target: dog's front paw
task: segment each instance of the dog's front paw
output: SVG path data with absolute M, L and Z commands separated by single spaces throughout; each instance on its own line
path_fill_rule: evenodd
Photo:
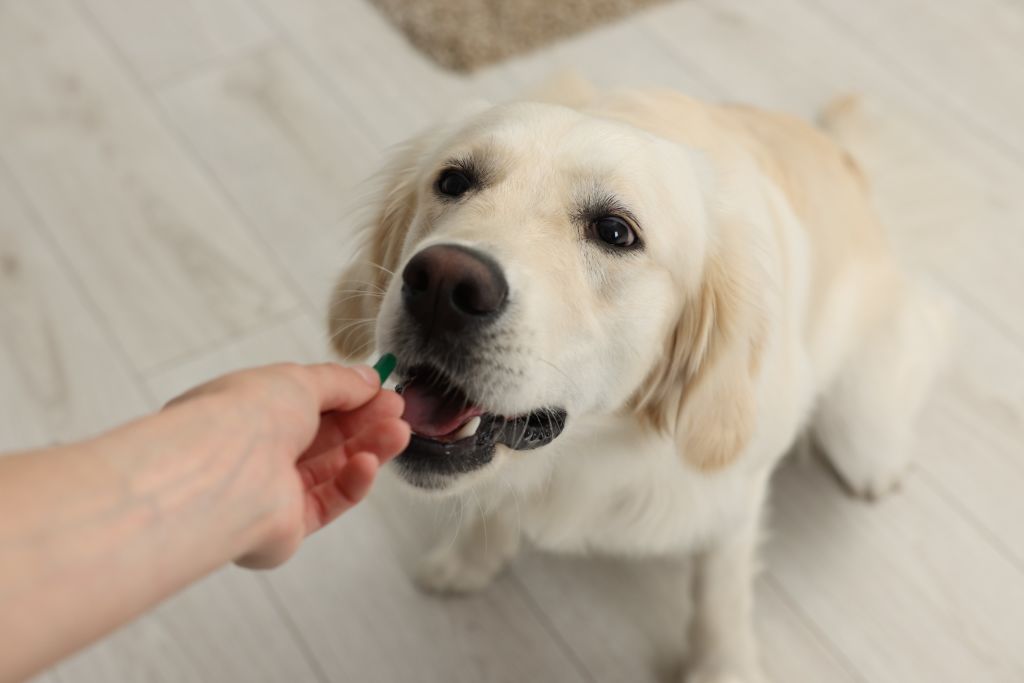
M 838 475 L 850 495 L 871 502 L 878 500 L 888 494 L 898 490 L 902 481 L 910 468 L 910 463 L 845 463 Z
M 487 586 L 501 570 L 504 564 L 504 558 L 497 556 L 480 556 L 472 557 L 450 550 L 432 552 L 424 557 L 416 567 L 413 578 L 419 587 L 428 592 L 447 594 L 466 594 L 476 592 Z

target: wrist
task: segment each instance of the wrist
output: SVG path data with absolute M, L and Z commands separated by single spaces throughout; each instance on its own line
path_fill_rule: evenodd
M 182 424 L 181 433 L 193 433 L 193 439 L 175 445 L 173 450 L 186 453 L 195 459 L 191 466 L 199 472 L 209 474 L 208 488 L 209 508 L 196 520 L 202 524 L 204 515 L 217 525 L 218 533 L 209 536 L 218 539 L 215 550 L 219 565 L 231 561 L 253 568 L 275 566 L 286 558 L 265 556 L 260 553 L 260 548 L 296 546 L 302 538 L 289 538 L 295 529 L 294 517 L 301 508 L 302 492 L 298 477 L 292 476 L 293 460 L 281 456 L 295 447 L 280 435 L 278 427 L 232 395 L 218 393 L 194 398 L 173 407 L 183 409 L 175 418 Z
M 258 481 L 266 478 L 267 459 L 259 448 L 260 438 L 251 436 L 252 428 L 243 429 L 241 412 L 221 396 L 211 395 L 192 398 L 101 437 L 95 446 L 110 461 L 109 465 L 122 481 L 128 503 L 151 510 L 154 527 L 169 553 L 183 551 L 190 553 L 210 570 L 245 552 L 260 524 L 263 509 L 268 506 Z

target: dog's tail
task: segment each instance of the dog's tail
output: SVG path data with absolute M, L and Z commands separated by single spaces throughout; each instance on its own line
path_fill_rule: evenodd
M 832 99 L 819 113 L 817 125 L 847 152 L 847 161 L 851 170 L 866 188 L 871 185 L 865 164 L 878 160 L 871 156 L 873 152 L 871 148 L 873 141 L 870 134 L 872 128 L 863 97 L 857 94 L 845 94 Z
M 950 211 L 970 215 L 970 207 L 964 204 L 962 194 L 964 184 L 961 171 L 940 154 L 933 135 L 929 134 L 927 123 L 887 102 L 858 94 L 846 94 L 835 98 L 822 109 L 818 117 L 818 126 L 848 153 L 866 183 L 870 178 L 870 188 L 874 203 L 885 221 L 903 231 L 930 232 L 929 220 L 933 218 L 922 209 L 939 205 L 947 205 Z

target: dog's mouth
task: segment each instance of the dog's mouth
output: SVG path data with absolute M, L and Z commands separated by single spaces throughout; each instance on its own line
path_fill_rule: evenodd
M 547 445 L 560 435 L 565 426 L 567 414 L 562 408 L 540 408 L 518 416 L 505 416 L 489 412 L 469 398 L 466 392 L 439 370 L 428 366 L 417 366 L 401 374 L 406 378 L 396 389 L 406 399 L 403 419 L 411 425 L 412 435 L 409 445 L 396 461 L 409 481 L 424 488 L 438 488 L 444 484 L 437 478 L 463 474 L 483 467 L 493 459 L 496 446 L 502 444 L 513 450 L 524 451 Z

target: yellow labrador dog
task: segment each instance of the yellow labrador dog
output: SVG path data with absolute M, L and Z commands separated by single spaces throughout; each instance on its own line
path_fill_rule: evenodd
M 337 348 L 348 357 L 373 347 L 396 354 L 413 442 L 395 462 L 401 478 L 414 487 L 447 496 L 475 495 L 487 509 L 478 521 L 424 559 L 417 579 L 432 590 L 467 591 L 484 587 L 516 551 L 523 536 L 541 549 L 644 555 L 689 553 L 694 559 L 694 611 L 687 682 L 752 683 L 761 680 L 751 623 L 753 567 L 757 533 L 770 472 L 800 433 L 809 428 L 846 484 L 856 493 L 873 497 L 891 488 L 908 464 L 912 426 L 940 358 L 943 312 L 898 268 L 871 203 L 866 180 L 853 158 L 826 134 L 794 118 L 741 106 L 711 105 L 668 91 L 595 92 L 577 83 L 539 100 L 477 108 L 427 131 L 404 146 L 383 174 L 384 187 L 358 257 L 341 278 L 330 312 Z

